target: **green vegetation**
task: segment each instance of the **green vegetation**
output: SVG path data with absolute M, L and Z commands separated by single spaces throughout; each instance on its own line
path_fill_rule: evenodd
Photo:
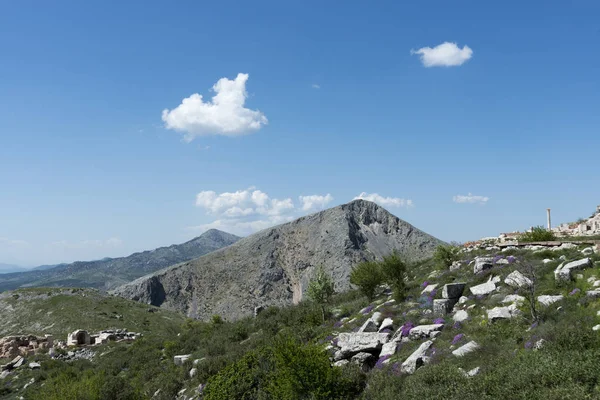
M 360 290 L 368 299 L 372 300 L 375 296 L 378 287 L 384 283 L 389 285 L 393 291 L 393 296 L 396 301 L 403 301 L 406 293 L 406 265 L 401 259 L 398 254 L 395 252 L 387 256 L 384 256 L 382 261 L 373 261 L 363 262 L 357 265 L 352 271 L 350 277 L 350 282 L 354 285 L 358 286 Z
M 518 237 L 518 241 L 523 242 L 534 242 L 553 241 L 557 240 L 556 235 L 552 231 L 545 228 L 541 226 L 531 228 L 533 229 L 529 232 L 525 232 Z
M 433 258 L 438 263 L 441 268 L 447 268 L 451 266 L 453 262 L 459 260 L 459 252 L 460 248 L 458 246 L 450 245 L 441 245 L 436 248 Z
M 334 284 L 332 279 L 324 270 L 323 266 L 319 266 L 316 272 L 316 276 L 311 280 L 307 289 L 307 295 L 310 300 L 321 306 L 323 318 L 323 322 L 325 319 L 325 305 L 329 302 L 331 297 L 334 293 Z
M 375 296 L 376 290 L 383 282 L 383 276 L 382 276 L 379 264 L 375 261 L 367 261 L 358 264 L 351 272 L 350 277 L 350 283 L 359 287 L 360 291 L 371 301 Z
M 177 333 L 181 324 L 185 321 L 185 317 L 177 313 L 106 294 L 94 289 L 68 288 L 33 288 L 16 290 L 0 299 L 0 309 L 11 309 L 11 312 L 3 312 L 0 321 L 0 337 L 22 333 L 39 334 L 51 334 L 65 341 L 68 333 L 78 329 L 85 329 L 92 332 L 113 328 L 134 330 L 146 334 L 160 335 Z
M 188 398 L 202 388 L 205 399 L 468 399 L 592 399 L 600 397 L 600 377 L 597 373 L 597 361 L 600 356 L 600 335 L 591 328 L 599 323 L 600 300 L 587 297 L 584 292 L 593 288 L 590 276 L 600 277 L 598 267 L 579 272 L 584 276 L 563 287 L 555 282 L 553 271 L 562 255 L 569 261 L 582 257 L 580 250 L 573 248 L 544 254 L 521 249 L 512 250 L 509 264 L 499 264 L 475 276 L 465 259 L 489 253 L 482 251 L 461 254 L 464 268 L 439 271 L 439 261 L 431 260 L 407 266 L 395 255 L 386 256 L 382 262 L 362 263 L 363 272 L 373 270 L 380 283 L 402 277 L 404 302 L 390 302 L 390 296 L 374 292 L 371 301 L 360 290 L 324 296 L 288 308 L 268 307 L 256 317 L 231 322 L 216 318 L 208 322 L 181 320 L 177 328 L 158 328 L 131 344 L 115 343 L 98 347 L 95 360 L 67 362 L 51 360 L 45 355 L 33 356 L 43 365 L 41 370 L 25 370 L 4 380 L 0 398 L 9 399 L 21 396 L 27 399 L 174 399 L 183 388 Z M 399 364 L 421 344 L 419 340 L 403 343 L 387 364 L 380 364 L 366 374 L 352 364 L 342 367 L 331 367 L 327 347 L 334 338 L 334 332 L 350 332 L 362 325 L 375 309 L 394 320 L 396 330 L 403 323 L 430 324 L 436 317 L 423 311 L 431 308 L 431 297 L 420 294 L 426 281 L 441 284 L 464 280 L 470 286 L 485 282 L 492 276 L 505 276 L 515 269 L 535 279 L 535 294 L 562 294 L 566 298 L 559 304 L 547 308 L 537 304 L 539 317 L 534 319 L 526 302 L 519 306 L 522 316 L 509 320 L 490 322 L 485 310 L 502 305 L 503 296 L 515 292 L 504 284 L 496 294 L 480 298 L 471 298 L 462 306 L 469 311 L 469 319 L 457 325 L 449 319 L 430 352 L 431 362 L 410 376 L 399 374 Z M 122 305 L 121 315 L 133 322 L 139 306 L 158 323 L 161 311 L 148 313 L 147 306 L 110 298 Z M 482 348 L 460 359 L 451 355 L 453 349 L 471 340 L 477 341 Z M 174 366 L 173 356 L 191 353 L 191 359 L 182 366 Z M 466 371 L 481 366 L 479 376 L 466 378 L 458 368 Z M 320 281 L 326 289 L 327 278 L 316 273 L 314 281 Z M 533 344 L 542 339 L 546 342 L 541 350 L 533 350 Z M 325 314 L 317 299 L 324 299 L 329 309 Z M 20 290 L 20 300 L 32 296 L 31 292 Z M 36 383 L 25 390 L 20 390 L 32 377 Z M 591 257 L 594 262 L 600 261 L 600 255 L 594 253 Z M 542 258 L 552 258 L 553 262 L 543 263 Z M 137 325 L 128 325 L 129 330 L 138 330 Z M 496 258 L 510 258 L 504 252 Z M 192 378 L 189 373 L 192 368 L 197 368 Z M 2 301 L 13 301 L 12 295 Z

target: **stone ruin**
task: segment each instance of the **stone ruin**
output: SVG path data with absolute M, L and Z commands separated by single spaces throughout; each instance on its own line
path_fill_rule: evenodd
M 137 339 L 143 335 L 140 333 L 129 332 L 124 329 L 117 329 L 115 330 L 104 330 L 94 334 L 90 334 L 84 330 L 77 330 L 69 334 L 67 340 L 67 346 L 75 346 L 96 345 L 108 343 L 110 341 L 131 341 Z
M 0 358 L 13 358 L 17 356 L 28 356 L 33 355 L 43 350 L 48 350 L 54 346 L 53 337 L 52 335 L 46 335 L 43 337 L 39 337 L 32 335 L 25 335 L 23 336 L 10 336 L 0 339 Z

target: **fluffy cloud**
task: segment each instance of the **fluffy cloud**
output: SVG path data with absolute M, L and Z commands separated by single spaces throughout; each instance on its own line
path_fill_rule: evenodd
M 371 201 L 385 207 L 411 207 L 414 205 L 412 200 L 409 200 L 401 198 L 388 197 L 384 197 L 376 193 L 369 194 L 364 191 L 354 198 L 354 200 L 361 199 Z
M 446 66 L 446 67 L 453 66 L 460 66 L 472 57 L 473 50 L 465 45 L 461 50 L 455 43 L 445 42 L 432 48 L 430 47 L 424 47 L 415 51 L 411 49 L 411 54 L 419 54 L 422 62 L 425 67 Z
M 203 231 L 214 228 L 242 235 L 246 235 L 276 225 L 291 221 L 303 213 L 324 208 L 334 199 L 330 194 L 320 195 L 299 196 L 300 205 L 295 205 L 291 198 L 278 199 L 271 198 L 267 193 L 252 187 L 247 189 L 230 192 L 218 193 L 214 191 L 202 191 L 196 195 L 196 206 L 205 210 L 208 215 L 216 219 L 212 222 L 189 228 L 195 231 Z
M 313 210 L 322 209 L 326 207 L 332 200 L 333 202 L 333 198 L 330 194 L 324 195 L 326 196 L 320 195 L 299 196 L 299 199 L 302 205 L 302 211 L 309 211 Z
M 202 95 L 196 93 L 187 98 L 183 99 L 181 104 L 172 110 L 165 109 L 162 113 L 162 118 L 166 128 L 184 133 L 185 140 L 190 141 L 198 136 L 211 135 L 237 136 L 255 131 L 268 123 L 266 116 L 258 110 L 252 110 L 244 107 L 247 97 L 246 84 L 249 74 L 239 73 L 234 80 L 222 78 L 212 87 L 215 94 L 210 101 L 204 101 Z
M 468 195 L 459 195 L 453 196 L 453 201 L 457 203 L 482 204 L 486 204 L 489 199 L 489 197 L 483 196 L 472 195 L 472 193 L 468 193 Z
M 314 89 L 319 89 L 322 87 L 318 84 L 313 84 L 310 86 Z

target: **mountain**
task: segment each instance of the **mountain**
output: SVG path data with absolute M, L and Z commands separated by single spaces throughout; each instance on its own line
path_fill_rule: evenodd
M 56 287 L 90 287 L 108 290 L 145 275 L 172 265 L 193 259 L 235 243 L 241 238 L 228 233 L 213 229 L 185 243 L 132 254 L 126 257 L 88 261 L 84 262 L 80 261 L 69 264 L 61 264 L 54 267 L 39 267 L 30 271 L 0 275 L 0 291 L 15 289 L 21 287 L 39 287 L 43 286 Z
M 443 242 L 421 231 L 372 202 L 357 200 L 349 203 L 298 219 L 292 222 L 264 230 L 242 239 L 233 245 L 180 265 L 174 266 L 139 279 L 117 288 L 113 293 L 127 298 L 170 309 L 185 312 L 188 316 L 205 319 L 216 313 L 228 319 L 235 319 L 251 314 L 256 306 L 296 304 L 301 299 L 316 266 L 323 265 L 333 278 L 337 292 L 349 289 L 349 275 L 352 267 L 359 262 L 379 258 L 395 250 L 406 260 L 419 260 L 431 257 L 437 246 Z
M 3 274 L 17 272 L 27 271 L 27 269 L 23 267 L 15 265 L 9 264 L 0 263 L 0 274 Z

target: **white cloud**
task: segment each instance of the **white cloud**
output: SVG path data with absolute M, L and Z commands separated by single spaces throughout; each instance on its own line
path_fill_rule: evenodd
M 429 47 L 424 47 L 415 51 L 411 49 L 411 54 L 419 54 L 422 62 L 425 67 L 446 66 L 446 67 L 453 66 L 460 66 L 472 57 L 473 50 L 465 45 L 461 50 L 455 43 L 445 42 L 433 48 Z
M 322 87 L 318 84 L 313 84 L 310 86 L 314 89 L 319 89 Z
M 334 199 L 330 194 L 322 195 L 299 196 L 300 205 L 296 206 L 291 198 L 278 199 L 272 198 L 266 193 L 251 186 L 250 188 L 233 192 L 218 193 L 214 191 L 202 191 L 196 195 L 196 206 L 205 209 L 208 214 L 216 219 L 212 222 L 189 228 L 195 231 L 203 231 L 214 228 L 242 235 L 246 235 L 275 225 L 291 221 L 307 211 L 323 208 Z
M 468 195 L 459 195 L 453 196 L 453 201 L 457 203 L 481 204 L 486 204 L 489 199 L 490 198 L 486 196 L 482 196 L 472 195 L 472 193 L 468 193 Z
M 299 196 L 299 199 L 302 204 L 302 210 L 307 211 L 325 208 L 333 199 L 330 193 L 324 196 L 320 195 Z
M 255 131 L 269 123 L 267 118 L 262 112 L 243 107 L 248 96 L 246 89 L 246 84 L 249 74 L 239 73 L 234 80 L 222 78 L 212 87 L 215 94 L 210 101 L 204 101 L 202 95 L 196 93 L 187 98 L 183 99 L 181 104 L 172 110 L 165 109 L 162 113 L 162 118 L 166 128 L 182 132 L 186 141 L 192 141 L 196 136 L 211 135 L 238 136 Z
M 398 198 L 390 197 L 384 197 L 376 193 L 369 194 L 364 191 L 354 198 L 354 200 L 361 199 L 371 201 L 385 207 L 410 207 L 414 206 L 413 201 L 409 199 Z

